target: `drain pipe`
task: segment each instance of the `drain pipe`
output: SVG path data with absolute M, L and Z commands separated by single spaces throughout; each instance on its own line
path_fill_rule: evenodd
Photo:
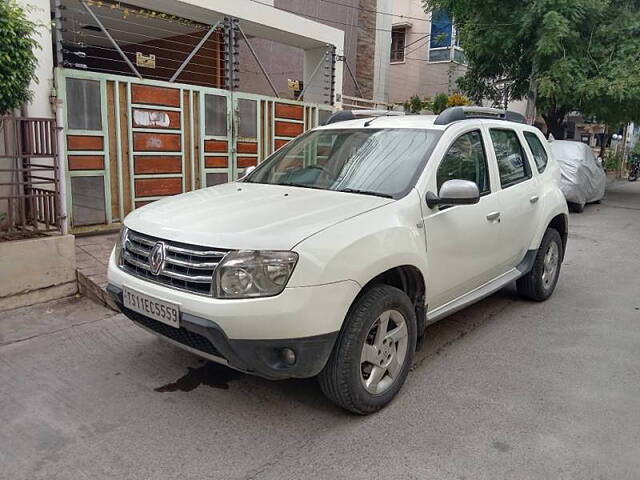
M 61 224 L 61 232 L 64 236 L 68 234 L 68 226 L 66 185 L 66 171 L 64 149 L 65 142 L 63 124 L 64 126 L 64 107 L 63 100 L 56 97 L 54 101 L 55 103 L 55 110 L 57 137 L 57 142 L 58 180 L 59 202 L 59 209 Z

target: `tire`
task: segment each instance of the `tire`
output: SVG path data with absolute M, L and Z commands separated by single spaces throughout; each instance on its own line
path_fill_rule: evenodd
M 516 281 L 518 293 L 523 297 L 531 300 L 540 302 L 549 298 L 553 292 L 558 281 L 562 260 L 564 255 L 561 237 L 557 230 L 549 227 L 546 231 L 539 248 L 531 271 Z M 551 263 L 555 264 L 555 268 L 550 272 Z M 553 262 L 549 259 L 548 255 L 556 258 Z M 546 264 L 546 259 L 550 262 Z
M 362 294 L 351 307 L 340 335 L 325 367 L 318 378 L 323 393 L 332 401 L 343 408 L 361 415 L 365 415 L 378 411 L 392 401 L 404 383 L 409 371 L 415 351 L 417 334 L 416 317 L 414 307 L 408 296 L 401 290 L 387 285 L 374 285 Z M 394 337 L 379 336 L 380 326 L 386 316 L 388 322 L 384 332 L 388 334 L 396 332 Z M 368 362 L 369 359 L 381 362 L 382 366 Z M 402 321 L 407 329 L 402 332 Z M 365 342 L 369 345 L 365 353 Z M 386 370 L 387 361 L 390 369 Z M 385 367 L 384 373 L 379 372 Z
M 575 213 L 582 213 L 584 210 L 585 205 L 583 204 L 572 203 L 568 204 L 570 210 Z

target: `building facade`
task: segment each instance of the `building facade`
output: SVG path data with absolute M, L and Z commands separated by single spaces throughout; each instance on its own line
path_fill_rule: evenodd
M 462 48 L 460 47 L 454 23 L 446 11 L 425 12 L 421 0 L 397 0 L 392 2 L 391 41 L 388 63 L 388 103 L 402 103 L 414 95 L 424 98 L 430 98 L 439 93 L 451 94 L 457 91 L 456 80 L 466 72 L 466 62 Z

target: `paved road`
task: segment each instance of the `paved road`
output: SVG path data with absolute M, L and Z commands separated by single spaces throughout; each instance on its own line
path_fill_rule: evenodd
M 0 477 L 4 479 L 258 479 L 343 478 L 488 479 L 640 479 L 640 184 L 616 184 L 602 205 L 588 206 L 583 214 L 571 216 L 570 246 L 557 290 L 546 304 L 521 302 L 510 288 L 429 328 L 414 369 L 398 399 L 383 412 L 364 418 L 347 414 L 325 401 L 314 381 L 268 382 L 206 363 L 147 334 L 123 318 L 80 298 L 0 314 Z

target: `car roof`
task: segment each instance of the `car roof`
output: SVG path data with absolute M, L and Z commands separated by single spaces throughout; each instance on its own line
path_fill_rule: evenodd
M 444 130 L 447 126 L 434 125 L 434 121 L 438 117 L 434 115 L 384 115 L 380 116 L 361 117 L 351 120 L 340 121 L 319 127 L 317 129 L 340 129 L 363 128 L 365 123 L 371 121 L 369 128 L 392 128 L 431 129 Z
M 460 120 L 444 125 L 439 125 L 434 123 L 438 116 L 434 115 L 408 114 L 410 115 L 386 115 L 356 118 L 357 119 L 340 121 L 317 127 L 313 130 L 326 130 L 366 128 L 389 129 L 393 128 L 416 129 L 425 129 L 443 131 L 452 125 L 467 124 L 482 124 L 486 121 L 493 124 L 496 122 L 512 127 L 517 128 L 529 127 L 527 125 L 515 122 L 504 120 L 490 120 L 479 118 L 471 118 Z M 370 125 L 364 124 L 371 121 Z

